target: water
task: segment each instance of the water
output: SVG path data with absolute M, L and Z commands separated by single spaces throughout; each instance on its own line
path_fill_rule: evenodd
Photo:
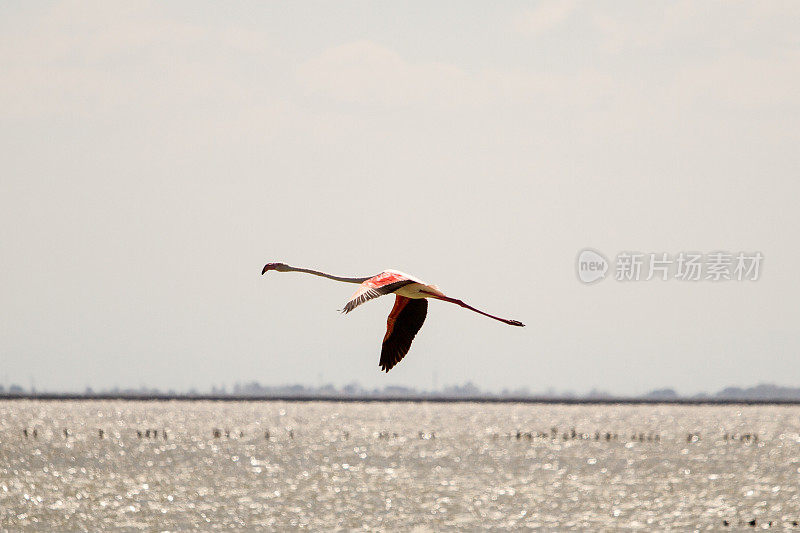
M 370 403 L 64 402 L 0 401 L 0 530 L 154 530 L 221 529 L 314 530 L 355 529 L 376 530 L 564 529 L 715 530 L 744 528 L 754 518 L 757 528 L 800 529 L 800 458 L 800 408 L 789 406 L 602 406 Z

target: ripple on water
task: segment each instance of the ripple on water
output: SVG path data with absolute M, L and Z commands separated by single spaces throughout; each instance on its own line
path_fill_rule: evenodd
M 788 527 L 800 519 L 800 415 L 800 407 L 759 407 L 490 405 L 480 404 L 390 404 L 153 402 L 13 402 L 0 402 L 0 525 L 11 530 L 184 529 L 398 529 L 409 530 L 497 528 L 599 529 L 719 529 L 725 520 L 734 528 L 753 520 Z

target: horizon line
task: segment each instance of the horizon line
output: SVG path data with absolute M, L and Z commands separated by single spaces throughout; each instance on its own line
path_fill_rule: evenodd
M 665 398 L 655 398 L 643 396 L 595 397 L 511 396 L 474 395 L 452 396 L 422 394 L 406 395 L 376 395 L 372 394 L 350 395 L 318 395 L 314 394 L 284 395 L 186 394 L 125 394 L 99 393 L 95 394 L 67 393 L 0 393 L 0 400 L 69 401 L 201 401 L 228 402 L 301 402 L 358 403 L 511 403 L 538 404 L 595 405 L 645 405 L 662 404 L 685 405 L 800 405 L 800 399 L 764 398 L 691 398 L 687 397 Z

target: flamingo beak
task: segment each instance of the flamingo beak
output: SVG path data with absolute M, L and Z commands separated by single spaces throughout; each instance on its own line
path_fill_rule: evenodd
M 261 273 L 262 275 L 266 273 L 267 271 L 276 269 L 275 268 L 274 263 L 269 263 L 264 266 Z

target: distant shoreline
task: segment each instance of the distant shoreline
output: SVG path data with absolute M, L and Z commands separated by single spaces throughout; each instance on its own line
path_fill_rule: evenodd
M 653 405 L 657 404 L 682 405 L 800 405 L 800 399 L 760 399 L 678 398 L 666 399 L 631 397 L 585 398 L 515 397 L 471 396 L 428 396 L 424 395 L 404 396 L 375 396 L 371 395 L 355 396 L 320 395 L 273 395 L 257 396 L 253 395 L 167 394 L 81 394 L 59 393 L 15 394 L 0 394 L 0 401 L 28 400 L 41 401 L 141 401 L 164 402 L 172 401 L 183 402 L 203 401 L 222 402 L 299 402 L 358 403 L 480 403 L 503 404 L 520 403 L 524 404 L 577 405 Z

